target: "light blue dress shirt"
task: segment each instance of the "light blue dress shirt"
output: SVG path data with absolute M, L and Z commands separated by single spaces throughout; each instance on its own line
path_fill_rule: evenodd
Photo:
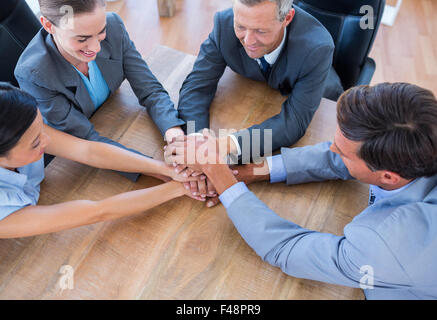
M 93 102 L 96 110 L 106 101 L 110 94 L 110 90 L 105 79 L 104 78 L 96 62 L 92 61 L 88 63 L 89 71 L 89 78 L 85 76 L 82 72 L 75 68 L 79 74 L 83 81 L 89 93 L 90 97 Z
M 18 172 L 11 171 L 0 167 L 0 221 L 11 214 L 27 206 L 36 205 L 39 199 L 40 193 L 40 184 L 44 178 L 44 161 L 43 158 L 38 161 L 17 169 Z
M 272 157 L 267 157 L 267 162 L 269 167 L 270 177 L 270 183 L 276 183 L 285 181 L 287 174 L 285 166 L 283 162 L 282 155 L 277 155 Z M 250 191 L 247 187 L 243 182 L 239 182 L 226 190 L 218 197 L 227 210 L 235 200 L 243 194 Z
M 220 196 L 231 220 L 243 238 L 263 260 L 277 267 L 287 274 L 295 277 L 363 289 L 367 299 L 437 299 L 437 293 L 437 240 L 437 175 L 419 178 L 401 188 L 391 191 L 384 190 L 376 186 L 370 186 L 375 201 L 360 213 L 356 214 L 352 221 L 344 227 L 344 235 L 340 236 L 328 233 L 309 230 L 279 216 L 272 211 L 241 183 L 231 187 Z M 272 171 L 278 168 L 278 176 L 273 177 L 273 181 L 282 179 L 283 174 L 280 168 L 284 165 L 286 169 L 286 183 L 290 185 L 329 180 L 349 180 L 353 179 L 340 157 L 330 150 L 331 143 L 326 142 L 313 146 L 289 149 L 281 148 L 281 157 L 276 156 L 267 160 Z

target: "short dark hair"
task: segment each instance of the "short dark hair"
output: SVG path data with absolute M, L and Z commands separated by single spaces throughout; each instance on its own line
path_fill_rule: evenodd
M 105 6 L 107 0 L 38 0 L 39 2 L 41 14 L 45 17 L 52 23 L 56 26 L 59 26 L 60 20 L 67 14 L 66 7 L 70 7 L 72 10 L 74 15 L 93 12 L 97 5 Z
M 431 176 L 437 173 L 437 101 L 432 92 L 412 84 L 404 83 L 384 83 L 374 86 L 360 86 L 349 89 L 339 99 L 337 106 L 337 118 L 339 127 L 342 133 L 347 139 L 362 143 L 356 154 L 364 161 L 371 170 L 387 170 L 398 174 L 405 179 L 413 179 L 426 176 Z
M 8 155 L 9 151 L 15 147 L 23 135 L 32 124 L 37 116 L 37 102 L 32 96 L 21 90 L 5 82 L 0 82 L 0 156 L 4 157 Z

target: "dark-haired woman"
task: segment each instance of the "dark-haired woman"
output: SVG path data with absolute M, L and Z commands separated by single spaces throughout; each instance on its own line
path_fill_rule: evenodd
M 44 124 L 35 99 L 25 92 L 7 84 L 0 83 L 0 238 L 10 238 L 30 236 L 58 231 L 142 212 L 167 201 L 184 195 L 188 192 L 180 182 L 174 181 L 150 188 L 121 194 L 99 201 L 74 201 L 48 206 L 37 206 L 40 190 L 40 184 L 44 177 L 44 169 L 43 156 L 45 152 L 102 169 L 110 169 L 128 172 L 140 172 L 147 175 L 164 175 L 182 182 L 196 178 L 183 178 L 163 162 L 151 159 L 118 147 L 105 143 L 83 140 L 56 130 Z M 198 200 L 205 200 L 197 196 Z
M 162 134 L 169 138 L 173 128 L 185 123 L 180 119 L 168 94 L 152 73 L 131 40 L 120 17 L 114 13 L 106 13 L 105 0 L 39 0 L 42 15 L 40 19 L 43 27 L 24 51 L 17 64 L 15 75 L 21 88 L 37 99 L 39 109 L 49 125 L 56 129 L 84 139 L 104 142 L 123 147 L 119 144 L 98 134 L 88 119 L 120 86 L 124 79 L 128 80 L 141 105 L 145 107 Z

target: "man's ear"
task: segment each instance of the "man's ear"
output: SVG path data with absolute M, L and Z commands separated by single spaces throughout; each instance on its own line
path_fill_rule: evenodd
M 381 173 L 380 180 L 382 184 L 387 185 L 395 185 L 399 183 L 402 179 L 402 178 L 399 174 L 389 171 L 382 171 Z
M 295 14 L 295 10 L 293 7 L 288 13 L 285 18 L 284 20 L 285 26 L 286 27 L 293 21 Z
M 40 18 L 40 22 L 43 27 L 48 33 L 53 34 L 54 34 L 54 26 L 46 17 L 42 16 Z

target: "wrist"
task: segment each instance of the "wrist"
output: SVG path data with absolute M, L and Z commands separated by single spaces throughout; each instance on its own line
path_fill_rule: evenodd
M 203 166 L 202 170 L 215 187 L 216 191 L 221 194 L 226 190 L 238 182 L 228 165 L 224 164 L 214 164 L 212 165 L 207 165 Z
M 164 138 L 168 143 L 172 142 L 173 138 L 175 138 L 182 135 L 185 135 L 184 131 L 179 127 L 175 127 L 168 129 L 165 133 Z
M 187 194 L 187 190 L 184 188 L 183 183 L 178 182 L 174 181 L 169 181 L 171 182 L 167 182 L 166 184 L 170 190 L 171 191 L 169 191 L 172 196 L 172 198 L 176 198 L 181 197 Z
M 172 178 L 173 176 L 173 167 L 168 165 L 163 161 L 162 161 L 151 159 L 154 163 L 153 166 L 149 166 L 150 170 L 147 171 L 149 172 L 145 172 L 142 174 L 148 175 L 152 174 L 159 175 L 163 175 Z
M 268 181 L 270 180 L 270 174 L 268 165 L 266 160 L 262 164 L 250 164 L 242 165 L 232 168 L 238 171 L 238 175 L 236 177 L 238 180 L 243 182 L 247 185 L 255 182 Z

